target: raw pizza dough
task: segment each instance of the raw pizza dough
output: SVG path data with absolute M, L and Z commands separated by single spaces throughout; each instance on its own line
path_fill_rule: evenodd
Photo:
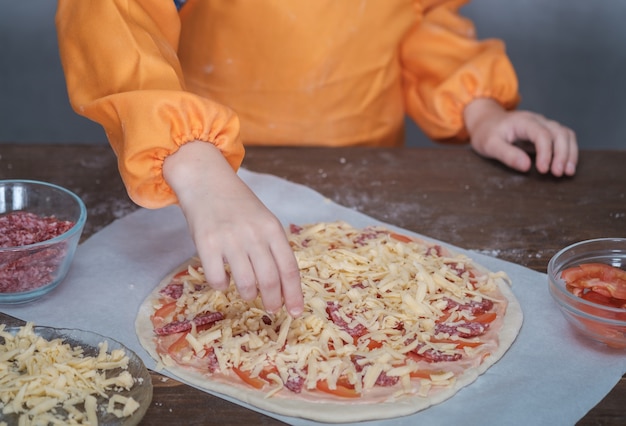
M 158 347 L 154 326 L 151 319 L 162 298 L 161 291 L 169 285 L 173 277 L 188 269 L 189 265 L 199 266 L 199 259 L 190 259 L 166 276 L 141 306 L 136 321 L 136 331 L 142 346 L 170 372 L 182 380 L 198 388 L 227 395 L 248 404 L 277 414 L 304 418 L 327 423 L 337 423 L 363 421 L 397 417 L 412 414 L 444 401 L 475 380 L 502 357 L 517 337 L 522 323 L 522 311 L 503 274 L 494 274 L 463 256 L 459 258 L 442 247 L 411 238 L 417 244 L 437 251 L 452 264 L 448 259 L 460 259 L 459 263 L 465 262 L 477 276 L 490 277 L 499 290 L 498 298 L 504 298 L 505 313 L 494 322 L 499 329 L 494 341 L 486 345 L 488 354 L 472 355 L 471 348 L 466 358 L 482 357 L 479 365 L 473 365 L 456 374 L 447 387 L 433 386 L 424 397 L 424 388 L 419 391 L 419 379 L 410 380 L 415 391 L 411 393 L 398 393 L 398 388 L 377 387 L 359 398 L 343 398 L 317 391 L 310 392 L 305 389 L 299 394 L 284 389 L 269 395 L 271 386 L 260 391 L 243 382 L 232 372 L 228 375 L 200 372 L 192 368 L 179 365 L 168 356 L 162 356 L 167 350 Z M 292 236 L 294 231 L 321 232 L 334 227 L 340 232 L 355 232 L 368 235 L 366 239 L 385 235 L 390 244 L 402 245 L 406 243 L 407 238 L 380 227 L 373 227 L 357 230 L 342 222 L 308 225 L 304 228 L 291 226 Z M 309 262 L 298 251 L 306 247 L 297 247 L 301 242 L 293 244 L 304 277 L 307 273 L 304 266 Z M 239 300 L 242 311 L 251 307 L 257 309 L 262 308 L 260 298 L 250 304 Z M 448 363 L 429 363 L 436 369 Z M 310 308 L 305 298 L 305 317 Z M 215 292 L 207 286 L 204 292 Z M 232 283 L 230 292 L 236 293 Z M 220 328 L 218 320 L 214 328 Z

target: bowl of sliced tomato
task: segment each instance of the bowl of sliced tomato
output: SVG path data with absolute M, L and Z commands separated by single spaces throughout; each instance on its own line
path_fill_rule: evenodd
M 553 256 L 548 265 L 549 290 L 551 295 L 567 320 L 573 327 L 585 336 L 614 348 L 626 349 L 626 238 L 602 238 L 578 242 L 561 250 Z

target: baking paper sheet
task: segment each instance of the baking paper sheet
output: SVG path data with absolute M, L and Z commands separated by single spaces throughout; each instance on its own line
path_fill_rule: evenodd
M 609 392 L 626 371 L 626 353 L 584 340 L 572 331 L 553 302 L 548 292 L 546 275 L 502 260 L 454 247 L 449 247 L 473 258 L 477 262 L 494 271 L 504 270 L 513 281 L 513 289 L 524 311 L 524 324 L 516 341 L 506 355 L 475 382 L 447 401 L 411 416 L 359 424 L 402 425 L 498 424 L 517 425 L 572 425 L 583 416 Z M 154 369 L 156 364 L 139 344 L 134 328 L 135 316 L 139 306 L 158 282 L 170 271 L 195 253 L 185 220 L 177 206 L 156 210 L 139 210 L 109 225 L 79 246 L 71 269 L 65 281 L 49 295 L 30 304 L 0 307 L 6 313 L 38 325 L 85 329 L 109 336 L 124 343 L 141 357 L 149 368 Z M 284 224 L 344 220 L 358 227 L 376 224 L 394 227 L 334 203 L 308 188 L 272 176 L 241 170 L 240 175 Z M 275 415 L 229 398 L 224 398 L 293 425 L 313 424 L 307 420 Z

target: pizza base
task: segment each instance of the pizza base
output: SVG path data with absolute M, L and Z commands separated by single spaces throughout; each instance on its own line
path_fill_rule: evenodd
M 326 423 L 342 423 L 385 419 L 410 415 L 442 402 L 450 398 L 460 390 L 473 382 L 500 359 L 514 342 L 522 326 L 523 318 L 521 307 L 508 283 L 499 277 L 496 284 L 508 302 L 501 330 L 498 335 L 499 345 L 478 367 L 468 368 L 458 375 L 453 385 L 427 397 L 415 395 L 404 395 L 397 399 L 373 403 L 365 397 L 357 399 L 347 399 L 335 398 L 331 395 L 321 395 L 314 400 L 292 396 L 285 392 L 268 398 L 265 392 L 254 389 L 242 382 L 229 380 L 227 376 L 217 374 L 208 376 L 175 364 L 164 366 L 167 371 L 186 383 L 199 389 L 225 395 L 257 408 L 280 415 L 303 418 Z M 142 346 L 159 363 L 161 359 L 156 347 L 153 327 L 150 318 L 153 313 L 153 300 L 159 297 L 159 291 L 170 283 L 172 277 L 192 264 L 197 264 L 197 259 L 191 258 L 183 263 L 164 278 L 140 306 L 135 323 L 137 335 Z M 480 265 L 473 263 L 474 267 L 483 272 L 490 272 Z M 347 407 L 357 408 L 347 411 Z

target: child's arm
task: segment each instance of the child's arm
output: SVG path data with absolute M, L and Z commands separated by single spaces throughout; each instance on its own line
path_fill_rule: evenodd
M 525 151 L 513 144 L 517 141 L 530 141 L 534 146 L 536 155 L 535 166 L 540 173 L 551 173 L 555 176 L 567 175 L 571 176 L 575 174 L 578 157 L 578 148 L 575 133 L 570 129 L 554 121 L 532 112 L 526 111 L 507 111 L 496 102 L 489 99 L 476 99 L 466 106 L 464 113 L 465 124 L 471 139 L 471 145 L 478 153 L 486 157 L 497 159 L 512 168 L 521 171 L 528 171 L 531 166 L 531 159 Z
M 185 215 L 208 281 L 214 288 L 224 290 L 229 285 L 229 279 L 224 270 L 224 262 L 229 264 L 239 292 L 245 300 L 254 300 L 259 290 L 265 309 L 274 313 L 284 304 L 291 316 L 299 316 L 303 310 L 303 299 L 298 265 L 280 222 L 238 177 L 221 153 L 214 145 L 199 141 L 187 143 L 164 161 L 163 171 L 165 179 L 177 195 L 181 207 Z
M 518 82 L 514 69 L 506 54 L 504 42 L 494 39 L 478 40 L 473 23 L 460 15 L 458 10 L 465 1 L 453 0 L 420 0 L 415 3 L 421 6 L 423 18 L 404 38 L 400 51 L 406 112 L 431 139 L 442 142 L 467 142 L 468 134 L 463 115 L 465 107 L 474 100 L 480 98 L 494 99 L 507 110 L 513 109 L 519 101 Z
M 117 156 L 120 173 L 131 199 L 145 208 L 159 208 L 177 202 L 175 195 L 163 179 L 161 168 L 164 159 L 188 141 L 201 140 L 218 147 L 233 169 L 238 169 L 245 153 L 239 134 L 239 120 L 235 113 L 226 106 L 187 91 L 177 53 L 181 23 L 173 1 L 128 0 L 59 0 L 56 16 L 60 58 L 63 65 L 70 101 L 76 112 L 102 125 L 109 141 Z
M 173 1 L 132 0 L 81 1 L 59 0 L 56 18 L 60 52 L 72 105 L 77 112 L 101 124 L 118 158 L 119 169 L 130 197 L 138 204 L 148 208 L 157 208 L 179 202 L 183 210 L 210 284 L 223 289 L 227 284 L 223 261 L 228 261 L 243 298 L 250 299 L 256 297 L 258 285 L 266 310 L 275 311 L 284 303 L 292 315 L 299 315 L 303 305 L 298 266 L 279 222 L 238 178 L 235 172 L 245 154 L 239 135 L 239 119 L 229 108 L 187 91 L 177 55 L 180 25 L 179 17 Z
M 511 111 L 519 101 L 517 76 L 507 56 L 503 42 L 494 39 L 478 40 L 472 22 L 459 15 L 459 7 L 467 1 L 455 0 L 423 0 L 422 4 L 423 20 L 408 33 L 401 50 L 406 111 L 433 140 L 463 142 L 470 138 L 472 146 L 479 154 L 496 159 L 517 170 L 526 171 L 531 168 L 531 159 L 524 150 L 514 145 L 517 140 L 528 140 L 534 145 L 536 153 L 536 167 L 542 173 L 550 172 L 556 176 L 575 174 L 578 152 L 575 134 L 571 130 L 538 114 L 526 111 Z

